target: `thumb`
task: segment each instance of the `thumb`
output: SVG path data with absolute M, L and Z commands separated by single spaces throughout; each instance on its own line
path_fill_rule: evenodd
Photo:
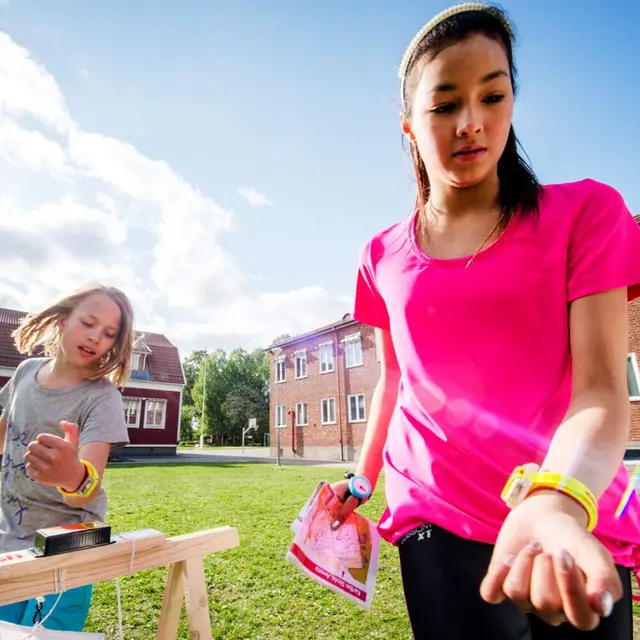
M 64 440 L 73 444 L 77 447 L 79 444 L 79 429 L 78 425 L 67 421 L 63 421 L 60 423 L 65 435 Z

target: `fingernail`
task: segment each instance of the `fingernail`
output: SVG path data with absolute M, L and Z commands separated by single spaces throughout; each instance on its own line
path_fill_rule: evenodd
M 562 570 L 566 572 L 570 572 L 573 569 L 574 563 L 573 557 L 565 550 L 561 550 L 556 553 L 557 559 L 559 563 Z
M 332 530 L 336 530 L 340 525 L 340 522 L 337 520 L 332 523 L 331 528 Z
M 541 544 L 537 542 L 533 542 L 528 545 L 529 550 L 533 552 L 538 552 L 542 550 Z
M 606 618 L 610 616 L 613 610 L 614 604 L 614 600 L 612 595 L 609 591 L 605 591 L 601 597 L 601 603 L 602 617 Z
M 505 558 L 504 563 L 505 566 L 510 567 L 512 566 L 515 560 L 516 556 L 514 555 L 510 555 Z

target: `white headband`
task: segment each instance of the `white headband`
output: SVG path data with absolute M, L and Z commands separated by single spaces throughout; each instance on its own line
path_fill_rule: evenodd
M 475 11 L 482 11 L 488 13 L 498 20 L 502 24 L 509 35 L 513 37 L 514 33 L 513 28 L 503 14 L 495 8 L 489 5 L 481 3 L 464 3 L 449 8 L 443 11 L 430 20 L 416 35 L 408 46 L 402 59 L 399 71 L 399 75 L 401 83 L 401 98 L 404 107 L 404 88 L 407 69 L 416 48 L 429 32 L 442 22 L 455 15 L 466 12 Z

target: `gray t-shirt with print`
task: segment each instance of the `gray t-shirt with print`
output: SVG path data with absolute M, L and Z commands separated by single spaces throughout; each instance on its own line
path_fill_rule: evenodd
M 79 425 L 80 431 L 80 446 L 90 442 L 106 442 L 118 446 L 128 443 L 128 433 L 124 418 L 122 395 L 108 380 L 86 381 L 67 389 L 47 389 L 36 380 L 37 371 L 50 359 L 46 358 L 34 358 L 23 361 L 17 368 L 13 377 L 0 391 L 0 404 L 2 415 L 8 417 L 0 488 L 0 554 L 32 547 L 36 531 L 41 528 L 105 519 L 108 498 L 102 488 L 93 501 L 83 508 L 77 508 L 67 505 L 56 488 L 38 483 L 27 475 L 23 458 L 28 444 L 43 432 L 65 437 L 59 422 L 68 421 Z

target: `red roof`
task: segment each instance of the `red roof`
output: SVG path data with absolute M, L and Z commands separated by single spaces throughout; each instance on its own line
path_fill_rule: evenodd
M 185 381 L 178 350 L 166 337 L 160 334 L 135 331 L 135 339 L 142 337 L 150 351 L 147 355 L 150 375 L 149 380 L 153 382 L 172 383 L 185 385 Z M 0 308 L 0 367 L 15 367 L 27 357 L 18 353 L 11 335 L 26 314 L 25 312 L 9 309 Z

